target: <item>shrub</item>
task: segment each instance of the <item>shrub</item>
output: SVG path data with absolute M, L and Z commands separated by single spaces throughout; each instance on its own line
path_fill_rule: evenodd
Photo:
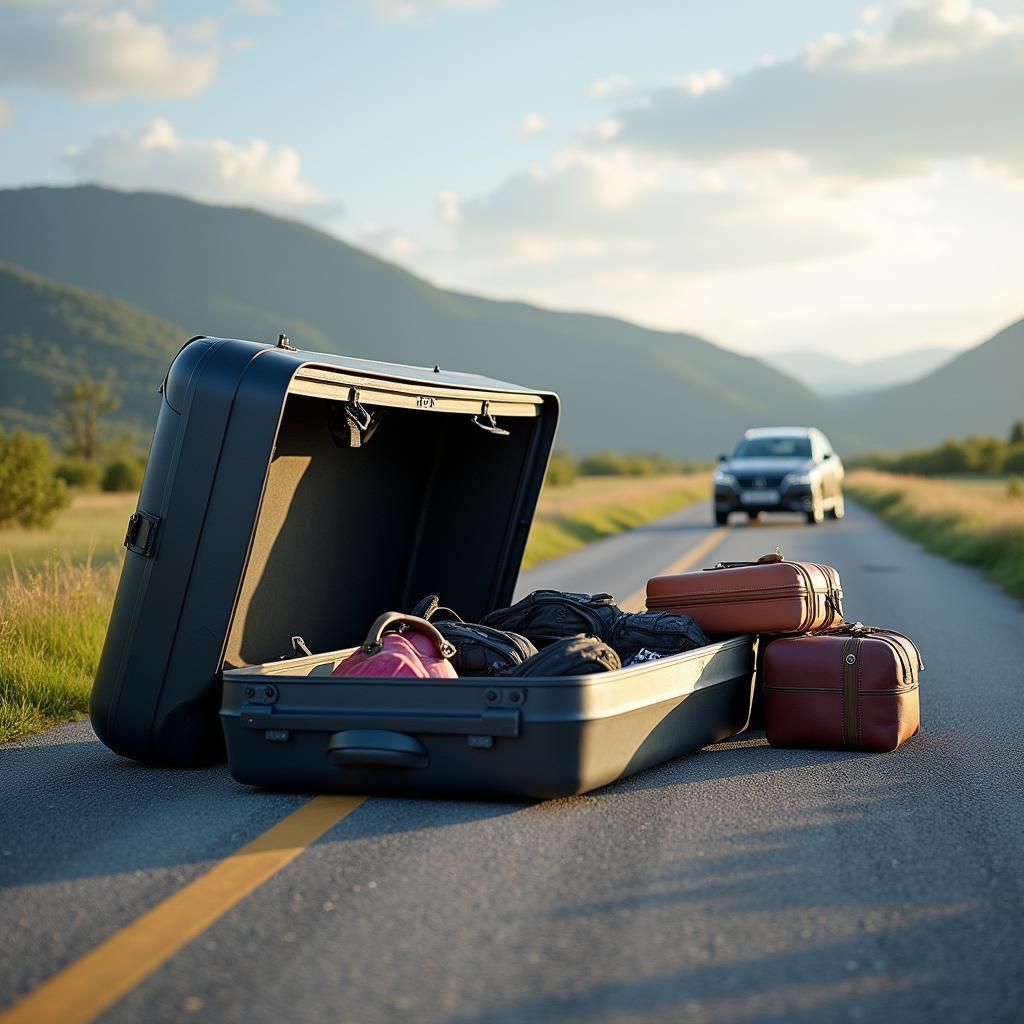
M 571 484 L 576 478 L 579 472 L 578 462 L 569 450 L 557 447 L 552 454 L 545 480 L 546 484 L 554 486 L 563 486 Z
M 1024 499 L 1024 480 L 1018 476 L 1011 476 L 1008 481 L 1007 486 L 1007 496 L 1009 500 L 1019 501 Z
M 1002 472 L 1007 446 L 1003 440 L 995 437 L 973 436 L 967 439 L 965 443 L 970 471 L 988 475 L 995 475 Z
M 102 475 L 102 468 L 98 463 L 79 457 L 66 457 L 57 463 L 55 475 L 68 486 L 84 490 L 94 490 L 99 486 Z
M 145 467 L 143 462 L 139 459 L 131 456 L 124 456 L 109 462 L 103 473 L 101 488 L 107 492 L 130 492 L 139 490 L 141 486 Z
M 0 429 L 0 525 L 15 523 L 25 527 L 44 526 L 50 524 L 55 511 L 68 505 L 70 500 L 65 483 L 54 476 L 53 458 L 49 444 L 43 436 L 17 430 L 8 435 Z
M 1012 445 L 1007 449 L 1007 453 L 1003 463 L 1003 472 L 1010 474 L 1024 474 L 1024 443 Z

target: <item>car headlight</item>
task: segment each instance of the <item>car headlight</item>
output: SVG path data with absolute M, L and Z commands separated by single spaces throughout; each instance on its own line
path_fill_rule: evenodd
M 783 478 L 783 486 L 804 485 L 809 485 L 813 482 L 810 474 L 805 472 L 789 473 Z
M 714 483 L 729 486 L 737 486 L 737 478 L 731 473 L 721 470 L 717 470 L 714 474 Z

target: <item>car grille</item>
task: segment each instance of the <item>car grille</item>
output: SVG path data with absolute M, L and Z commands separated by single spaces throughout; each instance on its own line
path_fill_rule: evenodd
M 774 489 L 778 488 L 783 480 L 784 474 L 765 474 L 737 473 L 736 477 L 740 486 L 746 489 L 765 489 L 769 488 Z

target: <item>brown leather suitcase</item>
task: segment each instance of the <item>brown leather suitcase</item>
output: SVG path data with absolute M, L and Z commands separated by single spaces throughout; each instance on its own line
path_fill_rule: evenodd
M 647 585 L 647 609 L 690 615 L 709 634 L 718 636 L 748 633 L 802 633 L 834 626 L 842 621 L 842 589 L 838 572 L 830 566 L 813 563 L 786 561 L 779 552 L 763 556 L 756 562 L 720 562 L 713 569 L 651 578 Z
M 870 628 L 857 623 L 841 625 L 827 632 L 772 640 L 764 651 L 763 676 L 765 728 L 769 743 L 776 746 L 881 751 L 892 751 L 920 730 L 919 674 L 924 668 L 918 649 L 908 637 L 890 630 Z

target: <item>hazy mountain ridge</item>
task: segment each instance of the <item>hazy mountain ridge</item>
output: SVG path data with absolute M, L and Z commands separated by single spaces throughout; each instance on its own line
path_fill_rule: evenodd
M 830 354 L 807 350 L 794 350 L 768 353 L 763 357 L 764 361 L 825 397 L 877 390 L 915 381 L 929 374 L 956 357 L 958 350 L 950 347 L 931 346 L 857 363 Z
M 961 438 L 974 434 L 1006 435 L 1013 422 L 1024 417 L 1024 319 L 1018 320 L 920 380 L 837 403 L 834 420 L 849 450 L 899 450 L 938 443 L 947 438 Z
M 757 360 L 725 350 L 693 335 L 653 331 L 607 317 L 544 310 L 524 303 L 496 301 L 445 291 L 310 227 L 246 209 L 208 206 L 168 195 L 118 192 L 86 186 L 70 188 L 32 188 L 0 192 L 0 258 L 51 278 L 110 294 L 183 327 L 183 336 L 205 332 L 272 340 L 282 330 L 303 348 L 475 371 L 559 391 L 564 403 L 560 442 L 582 452 L 608 448 L 658 451 L 682 457 L 701 457 L 733 443 L 737 434 L 751 422 L 815 418 L 820 402 L 808 389 Z
M 547 310 L 522 302 L 492 300 L 442 289 L 313 228 L 248 209 L 208 206 L 169 195 L 119 192 L 86 186 L 0 191 L 0 259 L 53 279 L 49 282 L 9 269 L 6 277 L 18 285 L 4 300 L 0 420 L 37 426 L 51 422 L 53 388 L 57 377 L 87 363 L 94 377 L 115 372 L 125 405 L 122 418 L 148 431 L 156 412 L 155 389 L 174 350 L 191 334 L 240 336 L 271 341 L 283 330 L 302 348 L 474 371 L 559 392 L 564 404 L 559 441 L 582 453 L 608 448 L 704 458 L 731 447 L 746 427 L 784 423 L 818 424 L 842 451 L 896 450 L 972 433 L 1004 433 L 1024 412 L 1019 382 L 1024 378 L 1024 320 L 915 382 L 874 392 L 826 399 L 763 361 L 723 349 L 695 335 L 651 330 L 612 317 Z M 76 311 L 38 325 L 38 291 L 48 292 L 51 312 L 62 309 L 56 295 L 93 310 L 93 321 Z

